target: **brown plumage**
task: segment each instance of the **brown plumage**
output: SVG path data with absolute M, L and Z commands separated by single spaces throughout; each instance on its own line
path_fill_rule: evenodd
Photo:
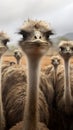
M 15 66 L 11 66 L 8 68 L 4 70 L 3 69 L 2 76 L 3 74 L 2 80 L 3 82 L 2 86 L 3 90 L 3 99 L 5 111 L 6 123 L 8 128 L 12 127 L 14 125 L 18 122 L 22 120 L 23 119 L 23 115 L 25 104 L 26 95 L 27 81 L 26 70 L 24 70 L 24 66 L 18 66 L 18 68 L 15 64 Z M 40 120 L 46 124 L 48 125 L 49 114 L 48 109 L 48 105 L 45 99 L 45 95 L 48 90 L 49 92 L 48 88 L 44 87 L 48 85 L 48 83 L 45 78 L 46 77 L 41 75 L 40 88 L 43 90 L 41 91 L 39 90 L 39 106 Z M 43 93 L 44 90 L 44 95 Z M 47 96 L 48 98 L 48 95 Z
M 22 130 L 23 126 L 22 128 L 23 124 L 23 122 L 19 122 L 21 123 L 18 123 L 9 130 Z M 45 124 L 41 122 L 39 122 L 38 125 L 40 130 L 49 130 Z

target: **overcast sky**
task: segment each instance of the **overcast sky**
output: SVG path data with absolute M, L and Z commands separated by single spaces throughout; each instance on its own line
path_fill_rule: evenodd
M 11 43 L 16 43 L 20 38 L 21 37 L 16 34 L 16 31 L 17 33 L 19 27 L 23 24 L 24 20 L 29 19 L 27 18 L 33 19 L 46 20 L 46 22 L 50 23 L 53 29 L 57 35 L 61 35 L 69 32 L 73 32 L 73 0 L 0 0 L 0 31 L 2 30 L 6 32 L 10 35 L 11 41 Z

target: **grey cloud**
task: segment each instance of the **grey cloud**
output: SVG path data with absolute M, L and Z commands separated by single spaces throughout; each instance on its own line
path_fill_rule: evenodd
M 26 18 L 41 19 L 46 20 L 46 21 L 51 23 L 52 27 L 53 27 L 57 34 L 61 34 L 66 32 L 73 31 L 72 27 L 73 25 L 73 1 L 71 0 L 54 0 L 56 1 L 52 0 L 0 0 L 0 30 L 4 30 L 8 32 L 11 37 L 11 42 L 17 42 L 17 41 L 20 37 L 15 34 L 14 34 L 21 25 Z
M 0 22 L 3 22 L 4 24 L 5 21 L 9 23 L 9 22 L 14 20 L 15 19 L 21 17 L 19 18 L 34 16 L 38 14 L 39 16 L 41 13 L 45 13 L 50 12 L 48 13 L 55 11 L 55 10 L 60 8 L 64 6 L 73 0 L 54 0 L 56 1 L 50 0 L 34 0 L 36 1 L 32 0 L 0 0 Z

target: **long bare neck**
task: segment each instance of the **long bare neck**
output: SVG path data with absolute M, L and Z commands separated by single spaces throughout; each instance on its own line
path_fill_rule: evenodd
M 64 62 L 65 66 L 64 77 L 64 95 L 65 105 L 65 109 L 69 109 L 67 108 L 70 107 L 71 103 L 71 93 L 70 80 L 70 71 L 69 60 L 65 60 Z
M 17 64 L 19 64 L 20 60 L 19 58 L 17 61 Z
M 33 59 L 28 59 L 28 84 L 27 93 L 27 97 L 25 106 L 24 121 L 24 129 L 22 130 L 37 130 L 37 124 L 38 122 L 37 123 L 38 119 L 38 107 L 37 103 L 38 99 L 38 92 L 39 78 L 39 61 L 35 59 L 31 60 Z
M 57 79 L 57 67 L 54 67 L 54 87 L 56 87 Z
M 1 83 L 1 56 L 0 59 L 0 130 L 4 130 L 5 125 L 4 127 L 5 124 L 5 121 L 3 108 L 2 98 L 2 94 Z

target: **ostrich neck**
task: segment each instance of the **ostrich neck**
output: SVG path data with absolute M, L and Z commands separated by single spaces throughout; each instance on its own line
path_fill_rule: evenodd
M 17 63 L 18 65 L 20 60 L 18 58 Z
M 57 67 L 55 67 L 54 70 L 54 87 L 56 87 L 57 79 Z
M 39 83 L 38 85 L 39 81 L 38 82 L 39 78 L 39 60 L 35 59 L 28 59 L 28 84 L 27 93 L 27 97 L 25 106 L 24 119 L 24 129 L 22 130 L 37 130 L 38 112 L 37 114 L 38 108 L 37 104 L 38 96 L 38 87 Z
M 64 79 L 64 91 L 65 105 L 66 107 L 70 106 L 71 102 L 71 94 L 70 81 L 70 71 L 69 60 L 65 60 L 67 61 L 64 61 L 65 66 Z
M 3 122 L 4 124 L 5 122 L 4 116 L 3 109 L 2 96 L 1 81 L 1 56 L 0 59 L 0 130 L 4 130 Z

